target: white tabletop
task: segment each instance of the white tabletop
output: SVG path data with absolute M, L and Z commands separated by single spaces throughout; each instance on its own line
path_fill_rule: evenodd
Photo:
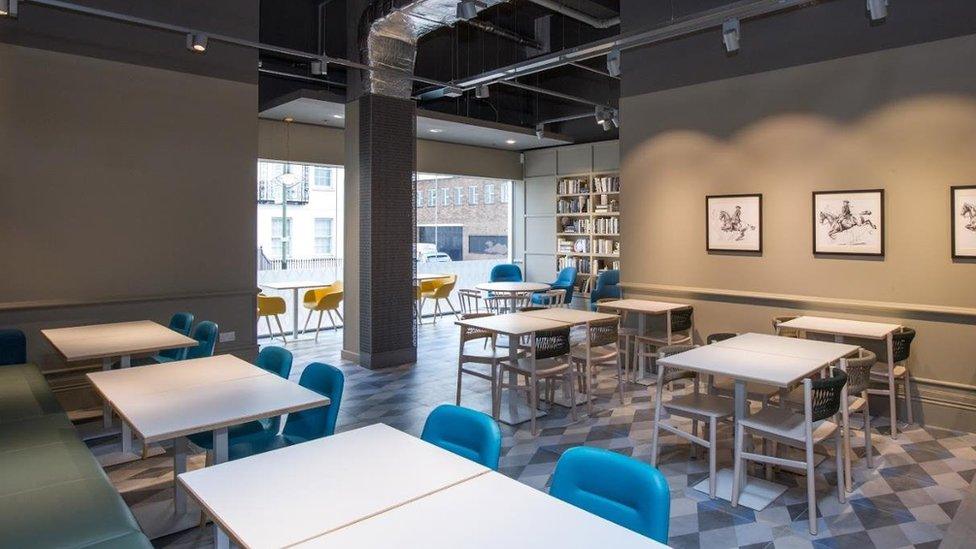
M 430 273 L 419 273 L 414 276 L 414 279 L 419 281 L 430 280 L 436 279 L 445 278 L 451 275 L 446 274 Z
M 491 472 L 298 545 L 302 549 L 325 548 L 384 549 L 393 547 L 415 549 L 492 549 L 496 548 L 533 549 L 548 547 L 563 549 L 590 549 L 600 547 L 618 549 L 648 549 L 666 546 L 495 472 Z
M 730 377 L 743 381 L 763 383 L 785 388 L 790 387 L 799 380 L 817 371 L 825 365 L 824 361 L 751 351 L 713 344 L 700 347 L 681 353 L 662 358 L 658 362 L 663 365 L 691 370 L 714 375 Z
M 746 333 L 730 339 L 713 343 L 713 345 L 738 349 L 821 361 L 825 364 L 830 363 L 857 352 L 859 346 L 827 342 L 754 333 Z
M 529 292 L 543 291 L 552 288 L 549 284 L 530 282 L 490 282 L 476 285 L 477 289 L 485 291 L 506 293 Z
M 547 308 L 547 309 L 528 311 L 517 313 L 523 315 L 552 320 L 568 322 L 577 325 L 595 321 L 620 318 L 614 314 L 595 312 L 565 308 Z
M 808 316 L 802 316 L 778 325 L 782 328 L 788 328 L 812 332 L 873 339 L 883 339 L 889 334 L 899 329 L 901 325 L 824 317 Z
M 669 311 L 689 308 L 691 306 L 687 304 L 676 303 L 634 299 L 623 299 L 615 301 L 603 302 L 597 304 L 598 308 L 606 308 L 630 311 L 648 314 L 662 314 Z
M 292 290 L 306 288 L 328 287 L 335 282 L 328 282 L 304 280 L 300 280 L 298 281 L 287 281 L 275 282 L 261 283 L 258 285 L 265 287 L 278 290 Z
M 107 401 L 135 432 L 147 442 L 166 440 L 195 433 L 205 432 L 245 422 L 330 404 L 328 398 L 230 355 L 224 355 L 203 359 L 168 363 L 121 370 L 94 372 L 87 375 L 96 391 Z
M 283 547 L 314 538 L 488 472 L 487 468 L 382 424 L 378 424 L 179 475 L 179 480 L 232 539 L 242 547 L 257 548 Z
M 480 317 L 456 321 L 457 325 L 480 328 L 499 334 L 518 336 L 524 335 L 539 331 L 565 328 L 571 326 L 573 322 L 548 319 L 528 315 L 524 313 L 511 313 L 507 314 Z
M 155 322 L 147 320 L 40 330 L 42 334 L 61 355 L 68 362 L 151 353 L 162 350 L 189 347 L 199 343 L 195 340 Z

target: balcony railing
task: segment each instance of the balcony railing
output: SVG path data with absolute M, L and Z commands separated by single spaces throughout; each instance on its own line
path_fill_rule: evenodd
M 259 181 L 258 185 L 257 200 L 259 204 L 275 204 L 281 202 L 282 185 L 276 183 L 272 181 Z M 288 204 L 293 205 L 303 205 L 309 203 L 309 182 L 306 180 L 288 189 L 287 194 Z
M 317 258 L 289 258 L 283 263 L 280 258 L 269 258 L 265 253 L 259 246 L 257 258 L 258 271 L 309 270 L 313 270 L 317 271 L 326 270 L 341 274 L 343 266 L 343 259 L 333 257 Z

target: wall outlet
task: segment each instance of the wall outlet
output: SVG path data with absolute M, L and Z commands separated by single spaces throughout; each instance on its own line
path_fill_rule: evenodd
M 232 342 L 236 340 L 236 333 L 232 331 L 228 332 L 224 332 L 220 333 L 219 338 L 219 342 L 224 343 L 228 342 Z

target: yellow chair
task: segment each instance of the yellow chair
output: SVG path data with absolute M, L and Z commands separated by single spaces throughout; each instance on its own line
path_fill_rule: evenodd
M 459 317 L 457 312 L 450 300 L 450 294 L 454 289 L 457 282 L 457 275 L 450 275 L 445 277 L 421 282 L 421 309 L 426 299 L 435 299 L 434 322 L 436 322 L 438 317 L 441 313 L 440 306 L 440 300 L 446 301 L 455 317 Z M 430 286 L 424 287 L 425 283 L 430 283 Z
M 267 322 L 269 337 L 274 338 L 270 317 L 274 317 L 278 326 L 283 342 L 287 342 L 279 315 L 286 313 L 286 302 L 282 297 L 270 296 L 260 293 L 257 297 L 257 311 L 258 319 L 264 317 Z
M 338 310 L 343 298 L 342 282 L 338 282 L 330 286 L 309 290 L 305 293 L 302 306 L 309 310 L 303 331 L 307 331 L 308 324 L 314 311 L 318 311 L 319 315 L 316 330 L 315 341 L 317 341 L 324 313 L 328 314 L 334 330 L 338 330 L 334 319 L 332 315 L 333 310 L 339 318 L 341 323 L 344 319 Z
M 423 307 L 428 296 L 432 295 L 435 290 L 442 284 L 442 279 L 430 279 L 420 281 L 420 283 L 414 285 L 416 315 L 418 324 L 423 324 Z

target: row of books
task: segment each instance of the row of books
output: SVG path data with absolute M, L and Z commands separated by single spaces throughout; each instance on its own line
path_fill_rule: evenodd
M 557 247 L 558 253 L 588 253 L 589 245 L 589 238 L 579 238 L 574 240 L 570 239 L 559 239 L 557 242 Z
M 619 223 L 619 217 L 607 217 L 603 218 L 597 218 L 594 220 L 594 224 L 592 232 L 596 234 L 619 234 L 620 230 Z
M 619 176 L 601 176 L 593 178 L 593 184 L 594 192 L 598 193 L 605 192 L 619 192 L 620 188 L 620 183 Z
M 584 218 L 575 218 L 565 217 L 560 220 L 560 232 L 565 233 L 582 233 L 580 234 L 590 233 L 593 225 L 590 219 Z
M 577 196 L 579 197 L 561 198 L 557 201 L 557 213 L 584 213 L 588 211 L 587 207 L 589 201 L 588 196 Z
M 557 194 L 567 194 L 588 193 L 589 189 L 588 180 L 585 178 L 569 178 L 565 179 L 561 179 L 557 184 Z
M 618 240 L 595 238 L 592 243 L 593 249 L 593 253 L 598 254 L 606 254 L 619 255 L 620 251 L 620 243 Z
M 594 212 L 615 212 L 619 211 L 619 202 L 616 195 L 604 195 L 596 195 L 594 198 Z
M 612 269 L 619 270 L 620 264 L 620 260 L 593 259 L 567 256 L 557 258 L 557 266 L 559 270 L 569 267 L 573 267 L 577 269 L 578 274 L 582 275 L 597 274 L 603 271 Z

